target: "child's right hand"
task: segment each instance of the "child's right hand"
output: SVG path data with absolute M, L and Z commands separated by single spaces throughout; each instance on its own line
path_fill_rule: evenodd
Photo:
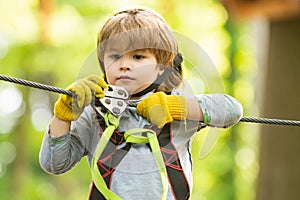
M 101 98 L 105 96 L 103 89 L 107 89 L 108 87 L 107 83 L 105 82 L 103 78 L 96 76 L 90 76 L 79 80 L 70 85 L 67 89 L 68 90 L 76 93 L 76 97 L 68 96 L 70 95 L 61 94 L 58 100 L 55 104 L 54 109 L 54 115 L 62 120 L 67 121 L 72 121 L 77 120 L 83 111 L 84 107 L 90 104 L 92 100 L 92 95 L 94 95 L 98 98 Z

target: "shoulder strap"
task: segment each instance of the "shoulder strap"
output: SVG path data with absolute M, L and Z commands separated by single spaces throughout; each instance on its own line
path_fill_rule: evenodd
M 179 159 L 178 151 L 172 142 L 172 137 L 171 124 L 169 123 L 164 126 L 158 136 L 158 140 L 159 142 L 166 167 L 172 191 L 175 196 L 177 200 L 185 200 L 189 199 L 190 195 L 190 188 Z

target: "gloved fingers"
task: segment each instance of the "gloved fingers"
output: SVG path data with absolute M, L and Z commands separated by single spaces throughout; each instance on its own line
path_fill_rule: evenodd
M 86 79 L 94 83 L 95 83 L 96 87 L 93 88 L 94 93 L 95 91 L 95 96 L 99 98 L 103 98 L 105 95 L 103 89 L 107 89 L 108 87 L 107 83 L 105 82 L 103 78 L 96 76 L 91 76 Z
M 145 117 L 149 122 L 150 118 L 149 120 L 148 115 L 145 113 L 149 112 L 147 110 L 147 106 L 146 108 L 147 103 L 145 103 L 146 100 L 145 99 L 143 100 L 137 104 L 137 107 L 136 107 L 138 115 Z
M 83 106 L 86 106 L 90 104 L 92 100 L 92 95 L 94 90 L 93 86 L 94 88 L 94 85 L 86 82 L 87 81 L 84 81 L 80 83 L 80 87 L 81 86 L 83 90 L 85 95 L 84 97 Z
M 96 97 L 104 97 L 104 93 L 103 88 L 108 88 L 108 86 L 104 80 L 103 78 L 95 76 L 90 76 L 90 77 L 79 80 L 67 87 L 67 90 L 74 92 L 76 97 L 63 94 L 61 94 L 59 98 L 54 107 L 54 114 L 61 119 L 68 121 L 72 121 L 76 120 L 80 116 L 82 112 L 84 107 L 90 104 L 92 100 L 92 96 L 94 93 Z
M 158 126 L 158 128 L 162 128 L 165 124 L 170 122 L 173 120 L 169 118 L 166 110 L 164 106 L 157 104 L 153 104 L 149 109 L 149 118 L 152 123 Z
M 66 103 L 69 107 L 72 107 L 72 97 L 68 95 L 64 94 L 60 94 L 60 96 L 59 100 L 61 100 Z
M 138 103 L 137 108 L 137 113 L 142 116 L 146 118 L 147 120 L 156 125 L 160 128 L 167 123 L 169 123 L 173 121 L 173 119 L 169 110 L 168 102 L 166 94 L 162 92 L 158 92 L 152 94 L 144 99 L 140 102 Z
M 86 106 L 90 104 L 92 100 L 93 90 L 89 85 L 85 84 L 83 84 L 82 87 L 84 88 L 85 94 L 84 106 Z
M 77 95 L 75 99 L 74 98 L 73 106 L 77 106 L 78 108 L 82 108 L 84 106 L 88 105 L 91 101 L 92 97 L 92 93 L 90 88 L 84 83 L 83 82 L 79 82 L 75 84 L 74 85 L 72 89 L 76 94 Z
M 79 80 L 68 87 L 67 90 L 74 92 L 75 92 L 76 96 L 77 97 L 73 99 L 73 97 L 66 95 L 61 95 L 61 99 L 68 105 L 71 106 L 69 107 L 75 106 L 78 108 L 82 108 L 90 104 L 92 100 L 92 96 L 93 94 L 97 97 L 102 99 L 105 95 L 103 89 L 104 88 L 108 88 L 108 86 L 106 82 L 105 82 L 103 78 L 95 76 L 90 76 L 90 77 L 83 79 Z
M 86 79 L 86 80 L 83 81 L 84 84 L 88 87 L 89 87 L 92 92 L 96 97 L 101 98 L 105 96 L 103 95 L 105 95 L 103 90 L 100 86 L 96 84 L 92 81 Z
M 94 75 L 90 76 L 86 79 L 92 81 L 98 85 L 102 88 L 107 89 L 108 87 L 107 83 L 105 82 L 103 78 L 98 76 L 92 76 Z

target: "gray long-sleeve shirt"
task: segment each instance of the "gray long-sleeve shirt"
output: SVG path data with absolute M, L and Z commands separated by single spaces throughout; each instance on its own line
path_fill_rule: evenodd
M 40 153 L 40 164 L 45 171 L 55 174 L 61 174 L 71 169 L 82 157 L 87 156 L 90 163 L 99 138 L 98 137 L 99 131 L 103 131 L 98 125 L 98 121 L 96 120 L 95 113 L 91 106 L 87 106 L 78 120 L 71 123 L 71 131 L 59 137 L 54 137 L 49 135 L 47 129 L 42 145 Z M 160 176 L 152 152 L 146 144 L 133 144 L 129 151 L 116 168 L 113 175 L 110 189 L 117 194 L 124 200 L 139 199 L 155 200 L 160 199 L 162 192 L 162 186 Z M 203 112 L 204 118 L 204 123 L 200 122 L 190 121 L 184 123 L 181 121 L 173 121 L 171 125 L 172 129 L 173 143 L 176 148 L 185 174 L 191 188 L 192 186 L 192 166 L 189 149 L 190 147 L 190 140 L 194 133 L 205 125 L 222 128 L 231 126 L 239 121 L 243 113 L 241 104 L 233 98 L 227 95 L 221 94 L 211 94 L 207 95 L 194 95 L 198 101 Z M 118 128 L 120 132 L 124 132 L 133 128 L 141 128 L 151 124 L 146 120 L 137 114 L 135 107 L 128 107 L 122 115 L 120 121 Z M 169 186 L 167 200 L 175 199 L 174 198 Z M 121 144 L 118 148 L 122 148 Z

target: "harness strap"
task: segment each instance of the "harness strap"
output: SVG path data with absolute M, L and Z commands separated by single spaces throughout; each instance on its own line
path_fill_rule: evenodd
M 92 159 L 91 169 L 92 177 L 94 181 L 94 184 L 99 191 L 105 199 L 114 200 L 121 200 L 121 198 L 117 195 L 108 189 L 107 185 L 99 171 L 98 164 L 98 160 L 104 151 L 113 133 L 118 126 L 120 120 L 109 114 L 105 114 L 105 122 L 107 126 L 103 134 L 98 143 Z M 164 164 L 164 160 L 162 155 L 157 137 L 155 132 L 149 129 L 136 128 L 129 130 L 124 133 L 124 137 L 127 143 L 138 143 L 140 144 L 149 143 L 157 165 L 158 166 L 163 188 L 163 192 L 161 200 L 165 200 L 167 196 L 168 186 L 168 177 L 166 168 Z M 121 160 L 122 159 L 120 155 Z
M 165 200 L 167 196 L 168 188 L 168 178 L 167 171 L 165 166 L 164 161 L 160 148 L 158 140 L 156 134 L 153 130 L 147 129 L 138 128 L 134 128 L 134 129 L 129 130 L 124 133 L 124 137 L 126 141 L 127 142 L 131 143 L 144 144 L 149 143 L 155 160 L 157 167 L 158 165 L 159 172 L 162 182 L 163 192 L 162 196 L 159 200 Z M 147 134 L 145 136 L 144 132 L 145 133 Z
M 170 125 L 165 125 L 158 136 L 158 139 L 164 159 L 164 161 L 167 171 L 172 191 L 174 195 L 177 200 L 185 200 L 189 199 L 190 195 L 190 188 L 181 165 L 178 153 L 176 148 L 172 142 L 172 133 L 170 129 Z M 162 133 L 167 133 L 166 132 L 170 134 L 164 134 Z
M 189 199 L 190 195 L 190 188 L 184 172 L 181 165 L 177 149 L 172 142 L 172 133 L 170 124 L 168 124 L 161 129 L 160 129 L 152 125 L 145 127 L 146 129 L 150 129 L 156 132 L 156 133 L 163 157 L 167 172 L 171 189 L 173 193 L 176 200 L 185 200 Z M 110 141 L 107 145 L 98 162 L 98 168 L 108 188 L 110 188 L 111 181 L 112 175 L 120 162 L 126 155 L 130 148 L 132 143 L 125 142 L 125 146 L 119 149 L 118 150 L 118 145 L 122 144 L 125 140 L 124 133 L 121 133 L 116 129 L 110 139 Z M 96 188 L 93 182 L 89 198 L 91 200 L 104 200 L 106 199 Z M 102 129 L 106 129 L 105 121 L 99 121 L 100 127 L 105 127 Z M 99 137 L 103 136 L 103 132 L 99 132 Z M 145 138 L 147 133 L 141 133 Z M 148 142 L 146 145 L 151 149 L 150 145 Z
M 126 143 L 126 144 L 123 148 L 117 149 L 116 150 L 117 146 L 113 145 L 110 141 L 107 145 L 108 149 L 107 147 L 104 152 L 103 152 L 98 162 L 98 168 L 108 188 L 110 187 L 111 179 L 111 177 L 116 167 L 119 163 L 125 156 L 129 150 L 131 146 L 131 144 L 130 143 Z M 95 186 L 94 182 L 92 185 L 90 194 L 89 199 L 92 200 L 105 200 L 105 197 L 99 192 Z M 105 156 L 106 150 L 109 149 L 109 145 L 110 146 L 112 147 L 110 149 L 114 148 L 115 150 L 106 157 Z
M 120 120 L 116 118 L 112 115 L 107 113 L 105 116 L 105 120 L 107 127 L 103 133 L 103 134 L 98 143 L 92 159 L 91 167 L 91 171 L 92 177 L 94 181 L 94 184 L 96 187 L 102 194 L 106 199 L 111 200 L 122 200 L 120 197 L 108 189 L 106 184 L 104 180 L 99 171 L 97 163 L 98 163 L 98 160 L 103 152 L 112 135 L 114 131 L 118 126 Z

